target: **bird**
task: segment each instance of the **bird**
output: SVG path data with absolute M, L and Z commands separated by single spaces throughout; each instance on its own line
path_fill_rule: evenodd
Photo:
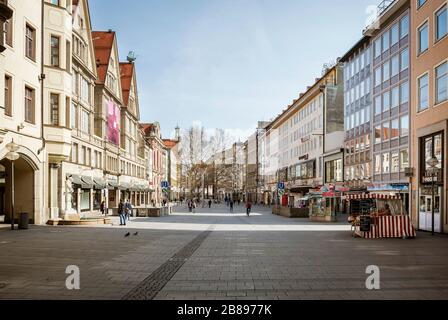
M 130 235 L 129 231 L 126 235 L 125 233 L 125 237 L 129 237 Z
M 134 235 L 134 236 L 138 236 L 139 232 L 135 232 Z

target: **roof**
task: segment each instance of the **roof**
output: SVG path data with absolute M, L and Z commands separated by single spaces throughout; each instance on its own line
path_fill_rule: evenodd
M 92 34 L 94 46 L 97 68 L 98 74 L 98 78 L 97 82 L 101 84 L 105 83 L 107 73 L 111 54 L 115 37 L 115 32 L 111 31 L 93 31 Z
M 149 123 L 141 123 L 140 125 L 142 129 L 145 134 L 149 134 L 154 125 L 155 124 Z
M 354 52 L 365 44 L 365 43 L 369 41 L 370 37 L 371 36 L 363 36 L 353 47 L 348 50 L 340 60 L 342 62 L 346 62 Z
M 122 91 L 124 106 L 128 106 L 130 91 L 133 77 L 134 69 L 134 64 L 127 62 L 129 63 L 120 63 L 120 75 L 121 81 Z
M 174 147 L 178 144 L 178 141 L 169 139 L 163 139 L 163 140 L 165 147 L 169 148 L 170 149 Z

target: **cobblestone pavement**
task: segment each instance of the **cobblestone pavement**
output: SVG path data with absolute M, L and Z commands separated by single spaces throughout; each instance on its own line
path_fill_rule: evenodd
M 0 226 L 0 299 L 226 299 L 417 299 L 448 299 L 448 237 L 419 233 L 416 240 L 389 239 L 385 240 L 365 240 L 352 238 L 349 227 L 345 223 L 329 224 L 310 223 L 307 219 L 288 219 L 272 215 L 266 208 L 256 208 L 248 219 L 241 205 L 231 215 L 226 207 L 200 209 L 194 214 L 186 213 L 184 208 L 178 208 L 172 216 L 159 218 L 134 218 L 127 227 L 117 226 L 118 220 L 114 218 L 115 226 L 87 227 L 48 227 L 34 226 L 29 230 L 13 232 Z M 68 291 L 65 286 L 66 277 L 65 270 L 68 265 L 78 265 L 81 275 L 81 290 Z M 369 291 L 365 286 L 368 265 L 378 265 L 381 271 L 381 290 Z M 124 236 L 129 231 L 130 237 Z

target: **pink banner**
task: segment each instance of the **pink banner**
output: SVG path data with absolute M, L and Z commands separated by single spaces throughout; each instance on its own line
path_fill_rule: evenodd
M 120 110 L 118 106 L 113 102 L 109 100 L 108 106 L 107 127 L 108 130 L 107 133 L 108 140 L 116 145 L 119 145 L 119 139 L 120 133 L 119 135 L 120 121 Z

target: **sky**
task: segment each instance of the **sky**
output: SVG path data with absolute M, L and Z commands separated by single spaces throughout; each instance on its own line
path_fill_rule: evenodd
M 323 64 L 335 61 L 351 48 L 362 37 L 362 31 L 370 16 L 372 6 L 376 6 L 381 0 L 128 0 L 89 0 L 93 30 L 113 30 L 117 33 L 120 58 L 124 62 L 129 51 L 134 51 L 137 56 L 136 60 L 141 122 L 160 122 L 163 138 L 173 138 L 176 125 L 184 129 L 199 123 L 208 129 L 221 128 L 242 141 L 254 131 L 258 122 L 273 119 L 321 75 Z

